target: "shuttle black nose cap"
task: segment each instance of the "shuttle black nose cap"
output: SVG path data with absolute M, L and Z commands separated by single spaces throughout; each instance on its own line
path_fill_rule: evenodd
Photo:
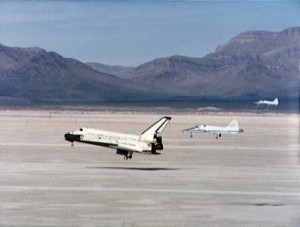
M 65 139 L 66 140 L 72 142 L 74 142 L 74 138 L 73 134 L 69 133 L 67 133 L 64 135 Z
M 82 135 L 75 134 L 72 132 L 68 132 L 70 133 L 67 133 L 64 135 L 65 139 L 66 140 L 73 143 L 75 141 L 80 141 L 82 136 Z

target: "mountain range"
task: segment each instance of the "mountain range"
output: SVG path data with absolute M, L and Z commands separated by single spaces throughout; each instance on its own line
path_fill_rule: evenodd
M 147 97 L 155 96 L 155 94 L 144 92 L 139 89 L 136 89 L 134 84 L 130 80 L 120 79 L 119 77 L 96 71 L 89 66 L 75 59 L 64 58 L 55 52 L 48 52 L 39 48 L 13 48 L 0 45 L 0 95 L 4 101 L 5 97 L 12 101 L 15 99 L 19 101 L 20 97 L 30 103 L 59 103 L 63 104 L 68 103 L 99 103 L 108 101 L 129 100 L 134 101 L 147 100 Z
M 218 46 L 215 51 L 201 58 L 193 58 L 179 55 L 166 58 L 158 58 L 135 67 L 110 66 L 98 63 L 83 63 L 75 59 L 65 58 L 54 52 L 48 52 L 40 48 L 30 48 L 8 47 L 0 44 L 0 104 L 3 100 L 33 103 L 52 103 L 61 104 L 84 103 L 108 103 L 115 102 L 122 103 L 126 102 L 135 103 L 184 100 L 234 100 L 238 101 L 264 99 L 271 99 L 275 97 L 299 100 L 300 82 L 299 72 L 300 50 L 300 27 L 292 27 L 279 32 L 253 31 L 243 33 L 233 38 L 226 44 Z

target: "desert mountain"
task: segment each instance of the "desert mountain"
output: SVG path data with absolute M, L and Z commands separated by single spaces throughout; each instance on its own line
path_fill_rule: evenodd
M 286 29 L 280 32 L 274 32 L 256 31 L 243 33 L 236 37 L 230 40 L 227 44 L 217 47 L 215 52 L 208 55 L 202 58 L 193 58 L 182 56 L 174 56 L 167 58 L 159 58 L 141 65 L 134 69 L 130 68 L 130 76 L 125 76 L 144 87 L 145 90 L 149 89 L 174 96 L 197 97 L 228 99 L 245 99 L 272 98 L 276 96 L 283 98 L 299 98 L 299 70 L 300 48 L 300 27 L 295 27 Z M 103 70 L 103 72 L 109 72 L 117 76 L 122 72 L 115 72 Z
M 85 64 L 74 59 L 65 58 L 54 52 L 48 52 L 39 48 L 28 48 L 8 47 L 0 44 L 0 102 L 5 98 L 26 100 L 32 103 L 70 103 L 131 102 L 140 102 L 161 100 L 194 99 L 251 100 L 272 98 L 276 97 L 291 99 L 299 99 L 300 82 L 299 77 L 300 42 L 300 26 L 277 32 L 256 31 L 243 33 L 232 39 L 225 45 L 218 46 L 214 52 L 202 58 L 194 58 L 183 56 L 174 56 L 166 58 L 159 58 L 141 65 L 135 68 L 131 67 L 110 66 L 94 63 Z
M 119 78 L 128 79 L 132 77 L 135 71 L 135 68 L 133 67 L 115 66 L 111 66 L 99 63 L 91 62 L 85 63 L 90 66 L 94 69 L 100 72 L 102 72 L 119 77 Z
M 63 58 L 63 57 L 54 52 L 48 52 L 39 48 L 13 48 L 0 45 L 0 97 L 22 98 L 34 103 L 39 102 L 53 103 L 76 102 L 86 103 L 93 102 L 106 102 L 123 100 L 124 101 L 130 100 L 131 101 L 148 100 L 149 94 L 136 90 L 131 81 L 121 79 L 115 76 L 93 70 L 92 68 L 74 59 Z
M 214 53 L 208 55 L 203 58 L 193 58 L 178 56 L 174 56 L 169 58 L 157 59 L 142 65 L 136 68 L 135 76 L 135 80 L 148 85 L 155 84 L 155 89 L 162 89 L 175 95 L 212 97 L 245 99 L 252 98 L 271 98 L 276 96 L 287 97 L 299 97 L 299 70 L 300 48 L 300 28 L 291 28 L 280 32 L 250 32 L 244 33 L 231 40 L 228 44 L 218 47 Z

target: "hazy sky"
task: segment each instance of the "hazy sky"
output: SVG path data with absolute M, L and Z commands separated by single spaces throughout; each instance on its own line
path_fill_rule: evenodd
M 174 1 L 57 1 L 42 0 L 38 1 L 10 1 L 0 1 L 0 43 L 7 46 L 31 47 L 36 46 L 51 51 L 57 52 L 65 57 L 72 57 L 84 62 L 90 61 L 113 65 L 136 66 L 159 57 L 166 57 L 174 55 L 183 55 L 195 57 L 202 57 L 207 54 L 214 51 L 217 46 L 226 43 L 232 38 L 243 32 L 253 30 L 280 31 L 288 27 L 300 26 L 300 1 Z

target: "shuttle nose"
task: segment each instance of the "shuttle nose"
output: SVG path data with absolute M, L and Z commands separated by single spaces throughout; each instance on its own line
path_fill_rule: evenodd
M 73 143 L 75 141 L 79 141 L 81 140 L 81 136 L 83 135 L 78 134 L 74 134 L 74 132 L 71 132 L 67 133 L 64 135 L 65 139 L 66 140 Z
M 74 142 L 74 135 L 70 133 L 67 133 L 64 135 L 65 139 L 66 140 L 72 142 Z

